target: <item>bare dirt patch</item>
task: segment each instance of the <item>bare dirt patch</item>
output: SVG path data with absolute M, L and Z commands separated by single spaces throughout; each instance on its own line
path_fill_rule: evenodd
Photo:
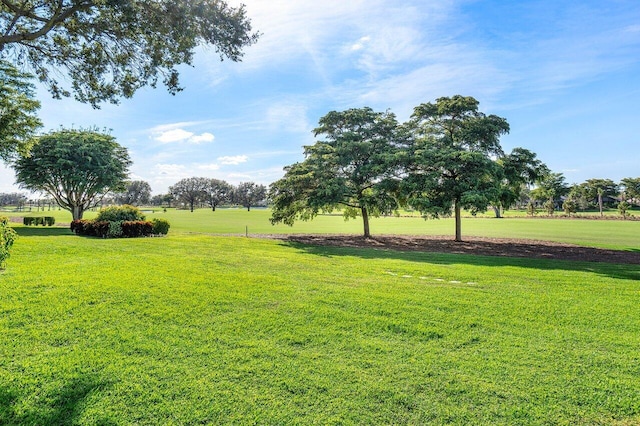
M 271 235 L 267 237 L 296 243 L 323 246 L 387 249 L 403 251 L 413 251 L 443 253 L 465 254 L 542 259 L 549 259 L 630 264 L 640 264 L 640 251 L 631 251 L 611 250 L 544 241 L 513 239 L 469 237 L 462 242 L 454 242 L 451 237 L 439 236 L 422 237 L 414 236 L 376 236 L 369 238 L 352 235 Z

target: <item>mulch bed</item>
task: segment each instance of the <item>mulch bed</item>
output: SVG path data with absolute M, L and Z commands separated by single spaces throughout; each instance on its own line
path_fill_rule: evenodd
M 418 236 L 376 236 L 369 238 L 351 235 L 270 235 L 265 237 L 297 243 L 320 246 L 329 246 L 363 248 L 388 249 L 393 250 L 464 254 L 543 259 L 549 259 L 627 264 L 640 264 L 640 248 L 636 251 L 626 251 L 595 248 L 543 241 L 512 239 L 472 237 L 465 238 L 463 242 L 455 242 L 451 237 L 439 236 L 422 237 Z

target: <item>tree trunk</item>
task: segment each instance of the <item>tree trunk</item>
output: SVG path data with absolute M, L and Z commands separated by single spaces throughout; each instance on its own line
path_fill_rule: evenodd
M 494 211 L 496 219 L 497 218 L 501 218 L 501 211 L 500 206 L 492 206 L 492 207 Z
M 214 204 L 212 204 L 212 210 L 214 213 L 216 209 L 216 205 Z
M 84 212 L 83 206 L 73 206 L 72 211 L 73 220 L 81 220 L 83 216 L 83 212 Z
M 364 232 L 364 237 L 366 238 L 370 238 L 370 232 L 369 221 L 368 212 L 366 208 L 367 207 L 361 207 L 361 212 L 363 220 Z
M 601 218 L 603 215 L 603 204 L 602 193 L 599 192 L 598 195 L 598 202 L 600 214 Z
M 247 211 L 250 211 L 250 205 L 245 206 L 247 207 Z
M 461 236 L 461 208 L 459 204 L 459 200 L 456 199 L 454 202 L 455 216 L 455 240 L 456 242 L 460 242 L 462 241 Z
M 190 204 L 190 211 L 193 212 L 194 210 L 194 201 L 191 201 Z

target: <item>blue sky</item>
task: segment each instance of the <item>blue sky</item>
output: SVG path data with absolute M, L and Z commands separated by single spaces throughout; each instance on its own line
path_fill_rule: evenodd
M 98 111 L 72 100 L 55 101 L 42 89 L 39 94 L 43 105 L 40 114 L 46 128 L 95 126 L 108 129 L 129 150 L 133 162 L 131 178 L 147 180 L 155 193 L 161 193 L 180 179 L 193 176 L 215 177 L 236 184 L 244 180 L 268 184 L 283 176 L 282 167 L 303 159 L 303 145 L 313 144 L 312 130 L 327 111 L 367 106 L 379 111 L 392 110 L 401 122 L 407 120 L 415 105 L 458 94 L 478 98 L 481 111 L 507 118 L 512 132 L 501 140 L 506 151 L 519 146 L 532 150 L 555 172 L 562 172 L 570 184 L 594 178 L 640 177 L 640 3 L 636 0 L 565 1 L 383 0 L 318 1 L 302 0 L 244 0 L 255 29 L 263 34 L 258 43 L 245 50 L 243 62 L 220 61 L 213 49 L 204 47 L 198 51 L 193 68 L 183 67 L 182 80 L 185 90 L 173 97 L 162 88 L 145 88 L 117 106 L 105 105 Z M 0 167 L 0 192 L 16 191 L 12 171 Z

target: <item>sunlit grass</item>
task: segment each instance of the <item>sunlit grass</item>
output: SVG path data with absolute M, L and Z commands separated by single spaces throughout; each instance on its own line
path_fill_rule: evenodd
M 462 223 L 463 237 L 489 237 L 527 239 L 562 242 L 588 246 L 628 250 L 640 250 L 640 221 L 565 219 L 528 218 L 515 216 L 498 219 L 487 216 L 481 217 L 464 217 Z M 196 233 L 246 235 L 301 233 L 328 234 L 362 234 L 362 219 L 345 221 L 341 215 L 320 215 L 308 222 L 299 221 L 292 227 L 281 225 L 272 226 L 269 221 L 270 211 L 266 209 L 219 209 L 214 212 L 208 209 L 197 209 L 193 213 L 185 210 L 150 208 L 143 210 L 149 219 L 158 217 L 168 219 L 171 224 L 171 233 Z M 454 236 L 454 222 L 452 218 L 432 219 L 425 220 L 415 215 L 405 214 L 399 217 L 389 217 L 371 218 L 371 231 L 373 235 L 386 235 L 393 234 L 426 236 L 433 235 Z M 57 223 L 69 223 L 72 219 L 67 211 L 52 210 L 32 214 L 56 216 Z M 97 214 L 94 210 L 86 213 L 86 218 L 92 218 Z
M 177 233 L 164 238 L 106 240 L 75 237 L 63 230 L 23 228 L 7 269 L 0 277 L 0 424 L 426 424 L 634 424 L 640 422 L 640 394 L 638 388 L 640 333 L 640 270 L 632 266 L 368 250 L 311 247 L 243 237 L 222 237 Z

